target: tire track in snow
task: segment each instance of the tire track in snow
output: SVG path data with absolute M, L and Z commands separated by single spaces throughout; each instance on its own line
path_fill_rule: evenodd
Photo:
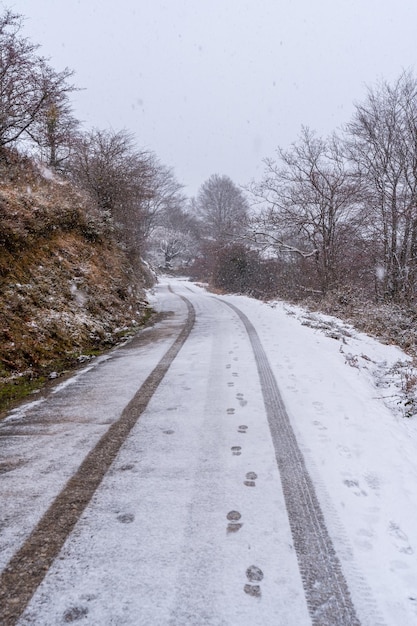
M 307 470 L 272 370 L 256 330 L 245 314 L 233 304 L 220 300 L 234 311 L 244 324 L 252 346 L 256 361 L 270 429 L 281 479 L 291 530 L 307 602 L 313 624 L 320 626 L 359 626 L 360 622 L 356 615 L 345 578 L 326 526 L 313 484 Z
M 188 299 L 176 293 L 186 303 L 188 313 L 187 319 L 179 335 L 122 412 L 121 417 L 112 425 L 86 457 L 77 471 L 51 505 L 23 545 L 10 560 L 0 577 L 1 626 L 13 626 L 18 620 L 58 554 L 95 492 L 133 427 L 146 408 L 152 397 L 193 328 L 195 320 L 195 309 Z

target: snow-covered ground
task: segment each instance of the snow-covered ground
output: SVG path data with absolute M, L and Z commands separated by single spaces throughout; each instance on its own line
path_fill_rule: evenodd
M 211 297 L 202 287 L 180 280 L 170 280 L 171 288 L 191 301 L 196 311 L 196 325 L 96 493 L 28 607 L 19 624 L 53 625 L 63 623 L 154 625 L 306 626 L 311 623 L 297 564 L 256 367 L 247 334 L 240 320 L 221 300 L 234 304 L 248 317 L 256 329 L 273 370 L 320 503 L 326 525 L 343 568 L 358 617 L 363 625 L 417 626 L 417 417 L 405 417 L 408 407 L 402 390 L 414 373 L 404 365 L 409 359 L 396 347 L 383 345 L 337 320 L 279 302 L 264 303 L 240 296 Z M 161 355 L 163 344 L 141 351 L 123 349 L 79 378 L 54 395 L 55 412 L 61 393 L 69 423 L 43 432 L 41 451 L 22 437 L 1 438 L 3 462 L 12 446 L 17 468 L 0 477 L 0 494 L 3 504 L 3 548 L 8 553 L 23 541 L 33 523 L 58 491 L 93 434 L 92 447 L 106 424 L 115 419 L 135 388 L 131 375 L 139 377 L 136 388 Z M 44 403 L 13 414 L 2 428 L 15 424 L 27 432 L 40 421 Z M 178 312 L 181 302 L 161 284 L 156 290 L 155 305 Z M 38 508 L 31 512 L 29 479 L 32 474 Z M 117 389 L 126 382 L 123 401 L 111 387 L 117 373 Z M 19 466 L 19 445 L 28 448 L 23 466 Z M 244 592 L 246 586 L 260 587 L 260 594 Z M 97 393 L 104 394 L 103 409 L 97 407 Z M 87 402 L 90 394 L 95 407 L 91 417 Z M 89 389 L 89 383 L 100 384 L 100 392 Z M 69 469 L 65 469 L 65 446 L 68 450 Z M 43 482 L 36 486 L 37 473 Z M 20 502 L 18 511 L 13 493 Z
M 280 302 L 266 304 L 247 297 L 225 297 L 246 313 L 256 327 L 273 369 L 316 490 L 355 601 L 359 604 L 366 599 L 378 609 L 374 624 L 382 617 L 384 622 L 392 625 L 417 623 L 417 417 L 406 418 L 407 407 L 403 391 L 405 385 L 404 378 L 415 374 L 406 364 L 410 359 L 398 347 L 384 345 L 339 320 Z

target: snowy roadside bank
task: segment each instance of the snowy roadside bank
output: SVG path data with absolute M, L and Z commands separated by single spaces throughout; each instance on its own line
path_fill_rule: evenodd
M 280 302 L 266 304 L 243 296 L 225 296 L 226 300 L 235 303 L 255 324 L 273 369 L 319 497 L 337 550 L 341 556 L 354 599 L 370 594 L 383 611 L 383 620 L 390 624 L 417 624 L 417 417 L 407 418 L 406 375 L 414 376 L 409 357 L 397 347 L 383 344 L 331 316 L 309 313 L 300 308 Z M 375 613 L 373 624 L 379 623 Z

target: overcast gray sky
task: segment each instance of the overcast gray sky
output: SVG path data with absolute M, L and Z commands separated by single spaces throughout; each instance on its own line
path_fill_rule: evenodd
M 403 69 L 415 70 L 417 62 L 417 0 L 13 0 L 2 4 L 27 17 L 24 32 L 32 40 L 40 44 L 42 54 L 49 57 L 56 71 L 67 66 L 76 71 L 74 82 L 85 89 L 74 97 L 75 113 L 89 127 L 128 129 L 135 134 L 139 147 L 152 149 L 163 163 L 172 167 L 189 196 L 213 173 L 227 174 L 239 185 L 262 176 L 262 158 L 274 155 L 277 145 L 286 146 L 296 140 L 302 125 L 307 125 L 322 135 L 327 135 L 351 118 L 354 102 L 364 99 L 367 85 L 372 85 L 380 78 L 395 80 Z

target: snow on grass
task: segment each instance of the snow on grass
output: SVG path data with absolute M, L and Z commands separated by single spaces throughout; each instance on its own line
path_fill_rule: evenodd
M 417 370 L 413 365 L 412 358 L 397 347 L 386 345 L 358 331 L 351 325 L 333 316 L 307 311 L 303 308 L 287 304 L 274 302 L 268 303 L 273 309 L 281 305 L 288 315 L 295 316 L 303 325 L 322 332 L 325 336 L 336 340 L 341 343 L 339 350 L 347 365 L 361 370 L 363 375 L 370 376 L 372 383 L 379 391 L 379 396 L 395 414 L 405 417 L 411 417 L 417 414 Z M 369 356 L 368 352 L 374 356 Z

